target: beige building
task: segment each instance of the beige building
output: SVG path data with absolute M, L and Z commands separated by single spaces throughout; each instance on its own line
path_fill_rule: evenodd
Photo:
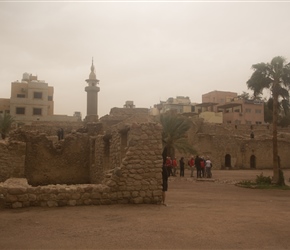
M 38 80 L 38 77 L 28 73 L 24 73 L 21 81 L 16 81 L 11 83 L 11 95 L 10 99 L 0 99 L 0 113 L 9 113 L 13 117 L 15 121 L 27 122 L 34 121 L 76 121 L 80 118 L 75 116 L 59 115 L 54 115 L 54 102 L 53 100 L 54 88 L 44 81 L 42 80 Z
M 175 98 L 171 97 L 166 100 L 168 101 L 160 101 L 160 103 L 155 105 L 154 106 L 154 107 L 150 109 L 150 114 L 153 115 L 157 115 L 165 113 L 170 112 L 178 114 L 187 113 L 196 113 L 195 104 L 191 103 L 190 98 L 188 97 L 178 96 Z
M 208 115 L 200 114 L 200 117 L 204 116 L 206 122 L 211 120 L 215 123 L 240 124 L 264 124 L 264 104 L 262 101 L 252 100 L 245 100 L 238 97 L 237 93 L 224 91 L 215 91 L 217 90 L 202 95 L 202 103 L 198 105 L 201 109 L 200 111 L 205 113 Z M 222 117 L 222 120 L 216 119 L 218 114 L 222 114 L 222 116 L 218 115 L 218 117 Z M 221 122 L 215 122 L 219 120 Z

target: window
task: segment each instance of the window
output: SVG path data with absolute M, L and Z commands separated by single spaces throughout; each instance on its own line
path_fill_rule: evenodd
M 16 107 L 16 114 L 25 114 L 25 108 L 23 107 Z
M 42 99 L 42 92 L 34 92 L 34 98 L 37 99 Z
M 25 94 L 17 94 L 17 98 L 25 98 Z
M 42 109 L 40 108 L 33 108 L 33 115 L 42 115 Z
M 52 101 L 53 99 L 53 97 L 52 96 L 48 96 L 48 101 Z
M 261 114 L 262 112 L 262 110 L 260 109 L 256 109 L 255 112 L 257 114 Z
M 247 108 L 245 110 L 246 113 L 251 113 L 251 109 Z

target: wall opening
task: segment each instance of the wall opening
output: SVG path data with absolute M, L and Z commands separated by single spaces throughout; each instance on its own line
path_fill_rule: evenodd
M 250 168 L 252 169 L 256 168 L 256 156 L 255 155 L 251 155 L 250 160 Z
M 122 160 L 125 156 L 127 147 L 128 139 L 128 133 L 129 129 L 127 128 L 123 128 L 125 129 L 120 130 L 121 147 L 120 151 L 121 161 L 122 163 Z
M 230 154 L 226 154 L 225 157 L 225 167 L 227 168 L 231 168 L 231 155 Z
M 103 139 L 104 141 L 104 153 L 103 162 L 104 170 L 109 170 L 110 168 L 110 153 L 111 139 L 111 135 L 106 135 L 106 137 L 105 135 Z

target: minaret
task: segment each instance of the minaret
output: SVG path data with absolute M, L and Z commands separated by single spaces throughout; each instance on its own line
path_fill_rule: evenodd
M 89 79 L 86 80 L 87 84 L 88 82 L 88 86 L 84 88 L 87 93 L 87 112 L 86 121 L 89 122 L 94 122 L 98 121 L 98 93 L 100 90 L 100 88 L 96 85 L 99 84 L 99 80 L 96 77 L 95 70 L 93 62 L 93 58 L 92 61 L 91 72 L 89 76 Z

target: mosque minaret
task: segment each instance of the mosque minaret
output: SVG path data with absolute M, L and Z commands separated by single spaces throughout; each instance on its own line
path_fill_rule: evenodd
M 86 121 L 92 122 L 96 122 L 98 119 L 98 93 L 100 90 L 100 89 L 97 85 L 99 84 L 99 80 L 96 77 L 94 64 L 92 59 L 91 71 L 89 77 L 90 78 L 85 81 L 89 84 L 85 88 L 86 93 L 87 91 L 87 112 Z

